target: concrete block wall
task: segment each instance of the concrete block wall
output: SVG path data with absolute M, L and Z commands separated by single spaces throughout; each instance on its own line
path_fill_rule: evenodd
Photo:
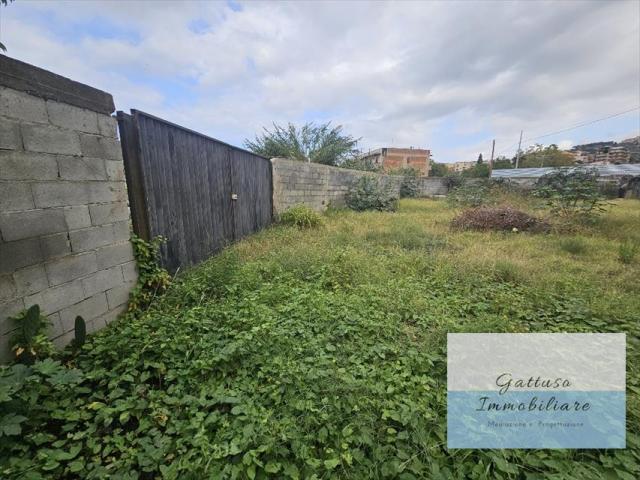
M 0 362 L 9 358 L 8 342 L 12 325 L 7 318 L 36 303 L 51 321 L 50 335 L 60 347 L 72 340 L 75 316 L 80 315 L 86 320 L 88 331 L 95 331 L 115 319 L 126 307 L 129 293 L 137 278 L 130 237 L 130 219 L 122 156 L 114 118 L 110 114 L 114 110 L 111 96 L 100 91 L 5 57 L 0 63 Z M 24 81 L 15 83 L 21 75 Z
M 273 183 L 273 207 L 276 215 L 297 204 L 304 204 L 318 211 L 325 210 L 329 205 L 336 206 L 343 206 L 345 202 L 345 197 L 350 185 L 359 178 L 363 176 L 371 176 L 379 178 L 399 194 L 403 177 L 341 168 L 275 157 L 272 161 Z M 440 178 L 420 178 L 419 183 L 419 196 L 445 195 L 447 191 L 446 182 Z

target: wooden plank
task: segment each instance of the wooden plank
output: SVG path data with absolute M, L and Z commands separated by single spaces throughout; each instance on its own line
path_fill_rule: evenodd
M 131 116 L 121 111 L 117 111 L 117 118 L 122 148 L 129 203 L 134 233 L 147 241 L 150 238 L 144 187 L 143 174 L 140 163 L 139 153 L 138 134 Z
M 162 264 L 171 271 L 201 262 L 231 242 L 267 226 L 271 221 L 272 204 L 271 163 L 264 158 L 144 113 L 134 110 L 132 122 L 139 145 L 138 154 L 145 200 L 146 223 L 149 236 L 164 235 L 169 240 L 162 250 Z M 232 193 L 238 193 L 238 201 L 231 200 Z

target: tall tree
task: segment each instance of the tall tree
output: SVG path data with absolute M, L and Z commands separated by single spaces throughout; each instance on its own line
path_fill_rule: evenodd
M 539 144 L 537 144 L 529 147 L 522 155 L 520 159 L 519 166 L 521 168 L 550 167 L 565 166 L 573 165 L 575 163 L 572 155 L 565 151 L 559 149 L 557 145 L 552 144 L 545 147 Z
M 448 175 L 449 174 L 449 170 L 446 164 L 442 163 L 432 162 L 431 164 L 431 168 L 429 172 L 429 176 L 432 177 L 444 177 Z
M 477 160 L 477 164 L 479 165 L 483 163 L 483 158 L 482 153 L 480 153 Z
M 284 157 L 336 166 L 354 158 L 358 155 L 357 142 L 360 140 L 342 132 L 342 126 L 332 127 L 330 122 L 319 125 L 312 123 L 306 123 L 300 128 L 290 123 L 285 127 L 274 123 L 271 130 L 265 127 L 260 135 L 256 135 L 254 140 L 246 139 L 244 143 L 245 147 L 255 153 L 268 157 Z

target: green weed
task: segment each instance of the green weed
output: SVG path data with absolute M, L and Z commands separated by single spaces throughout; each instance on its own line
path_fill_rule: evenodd
M 586 255 L 577 263 L 557 249 L 558 237 L 476 232 L 451 232 L 448 226 L 454 214 L 443 201 L 403 200 L 397 213 L 343 211 L 327 216 L 322 231 L 274 226 L 231 247 L 197 267 L 183 273 L 139 315 L 115 322 L 91 337 L 71 363 L 48 359 L 32 366 L 0 367 L 0 407 L 3 413 L 0 440 L 0 477 L 5 478 L 87 478 L 242 479 L 253 478 L 418 479 L 633 478 L 640 458 L 640 440 L 634 433 L 640 424 L 640 297 L 637 292 L 638 262 L 623 266 L 614 254 Z M 553 331 L 620 332 L 627 333 L 627 449 L 621 450 L 452 450 L 446 449 L 446 332 L 549 332 Z M 604 216 L 633 238 L 640 202 L 624 200 Z M 595 225 L 587 242 L 605 252 L 617 231 Z

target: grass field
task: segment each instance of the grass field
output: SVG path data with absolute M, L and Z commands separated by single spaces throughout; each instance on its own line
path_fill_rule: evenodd
M 20 441 L 32 471 L 58 478 L 68 476 L 127 478 L 348 478 L 453 479 L 482 478 L 634 479 L 640 466 L 640 256 L 625 264 L 620 258 L 621 245 L 640 244 L 640 201 L 618 200 L 597 223 L 568 234 L 547 234 L 451 232 L 448 225 L 456 213 L 441 200 L 403 200 L 397 213 L 357 213 L 345 211 L 327 213 L 322 228 L 306 230 L 275 226 L 236 245 L 180 277 L 138 320 L 117 322 L 95 336 L 75 364 L 85 377 L 79 388 L 54 393 L 49 410 L 48 441 L 59 440 L 56 448 L 77 453 L 52 465 L 37 443 L 37 432 L 30 432 Z M 627 450 L 446 450 L 446 332 L 566 332 L 627 332 Z

